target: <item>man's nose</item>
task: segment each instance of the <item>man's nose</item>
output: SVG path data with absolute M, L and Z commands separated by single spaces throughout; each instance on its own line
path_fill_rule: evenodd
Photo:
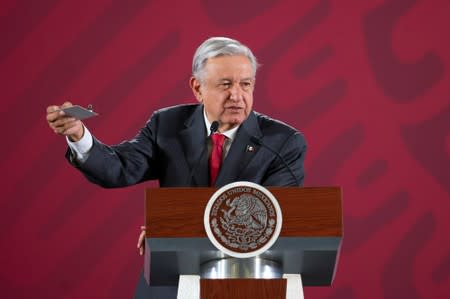
M 234 101 L 238 101 L 242 100 L 243 96 L 243 91 L 241 87 L 237 84 L 236 85 L 232 85 L 234 86 L 230 89 L 230 99 Z

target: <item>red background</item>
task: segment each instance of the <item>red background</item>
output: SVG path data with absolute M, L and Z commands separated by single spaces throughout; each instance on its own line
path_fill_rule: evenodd
M 1 148 L 0 253 L 0 297 L 5 298 L 25 298 L 34 295 L 38 298 L 132 298 L 142 261 L 135 248 L 139 227 L 143 222 L 144 188 L 156 184 L 148 183 L 124 189 L 106 190 L 89 183 L 64 160 L 65 140 L 53 134 L 45 122 L 46 106 L 69 100 L 84 106 L 91 104 L 102 116 L 86 121 L 91 131 L 106 143 L 116 143 L 133 136 L 155 109 L 193 100 L 188 83 L 193 52 L 202 41 L 211 36 L 224 35 L 238 39 L 252 48 L 262 65 L 257 78 L 254 109 L 288 122 L 304 133 L 308 141 L 306 186 L 341 185 L 344 191 L 345 238 L 336 279 L 331 288 L 305 288 L 305 298 L 447 298 L 450 291 L 450 197 L 450 35 L 450 2 L 446 0 L 335 0 L 170 1 L 58 0 L 25 1 L 3 0 L 0 5 L 0 52 L 2 144 Z

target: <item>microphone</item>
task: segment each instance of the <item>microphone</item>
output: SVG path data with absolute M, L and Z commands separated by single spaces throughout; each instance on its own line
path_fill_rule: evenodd
M 204 154 L 208 147 L 206 146 L 204 146 L 202 151 L 199 157 L 199 158 L 194 165 L 194 166 L 191 170 L 189 177 L 190 181 L 189 180 L 190 184 L 188 185 L 192 185 L 193 176 L 194 172 L 198 166 Z M 213 134 L 218 131 L 219 123 L 218 121 L 213 121 L 210 127 L 210 135 L 206 137 L 205 141 Z
M 217 132 L 219 126 L 219 122 L 217 121 L 213 121 L 210 127 L 210 135 L 211 135 L 216 132 Z
M 264 143 L 261 139 L 255 136 L 251 136 L 250 139 L 252 142 L 265 148 L 274 154 L 283 164 L 288 170 L 295 181 L 297 186 L 300 186 L 300 183 L 298 179 L 292 170 L 292 169 L 281 155 L 275 150 L 269 146 Z

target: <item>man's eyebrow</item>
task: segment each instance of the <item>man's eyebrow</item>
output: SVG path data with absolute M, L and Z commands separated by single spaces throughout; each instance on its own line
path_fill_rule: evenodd
M 229 82 L 234 81 L 230 78 L 221 78 L 217 81 L 222 82 L 226 81 Z M 241 81 L 250 81 L 254 80 L 254 77 L 247 77 L 240 80 Z

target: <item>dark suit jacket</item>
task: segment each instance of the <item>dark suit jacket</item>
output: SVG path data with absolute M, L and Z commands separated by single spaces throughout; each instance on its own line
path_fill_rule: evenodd
M 208 186 L 208 156 L 206 132 L 202 105 L 192 104 L 167 108 L 156 111 L 134 139 L 114 146 L 104 145 L 94 137 L 94 143 L 87 160 L 81 164 L 74 163 L 71 151 L 66 152 L 68 159 L 92 182 L 108 188 L 126 186 L 158 178 L 161 187 L 190 186 Z M 240 126 L 221 168 L 215 185 L 220 186 L 237 181 L 249 181 L 268 186 L 293 186 L 297 184 L 292 172 L 301 186 L 304 176 L 304 160 L 306 145 L 303 135 L 287 125 L 256 112 L 252 112 L 244 123 Z M 280 154 L 291 170 L 272 152 L 268 150 L 267 146 Z M 254 142 L 257 137 L 266 147 Z

